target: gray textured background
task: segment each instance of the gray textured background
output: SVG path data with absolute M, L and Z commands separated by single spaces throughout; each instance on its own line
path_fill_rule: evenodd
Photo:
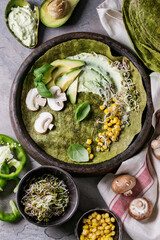
M 76 213 L 69 222 L 59 227 L 53 228 L 40 228 L 28 223 L 23 218 L 20 222 L 14 223 L 10 223 L 0 222 L 0 240 L 46 240 L 50 239 L 57 240 L 75 240 L 74 231 L 75 224 L 82 213 L 92 208 L 99 207 L 106 207 L 105 203 L 99 194 L 96 186 L 101 177 L 93 178 L 74 178 L 80 190 L 80 202 L 79 207 Z M 29 54 L 33 51 L 22 46 L 10 33 L 5 24 L 4 12 L 8 1 L 2 0 L 0 2 L 0 133 L 6 134 L 14 138 L 16 137 L 11 126 L 9 115 L 9 96 L 12 82 L 17 71 L 21 64 Z M 39 45 L 47 40 L 59 35 L 70 32 L 84 31 L 100 33 L 105 35 L 106 33 L 102 27 L 99 20 L 96 8 L 104 0 L 81 0 L 66 24 L 57 29 L 47 28 L 42 24 L 40 24 L 39 31 Z M 11 194 L 12 189 L 11 188 L 12 184 L 9 184 L 4 192 L 0 194 L 0 209 L 8 210 L 8 203 L 11 198 L 16 196 Z M 28 156 L 28 161 L 21 175 L 22 175 L 30 169 L 37 166 L 39 164 Z M 38 6 L 42 3 L 42 0 L 28 1 Z M 123 240 L 131 240 L 124 232 L 123 236 Z

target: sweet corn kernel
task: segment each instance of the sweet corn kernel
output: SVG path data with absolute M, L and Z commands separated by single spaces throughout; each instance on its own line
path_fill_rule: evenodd
M 111 222 L 115 222 L 115 218 L 113 217 L 111 217 Z
M 99 110 L 104 110 L 105 109 L 105 105 L 101 105 L 99 108 L 101 109 Z
M 105 146 L 104 144 L 103 149 L 106 150 L 107 148 L 106 144 Z
M 100 150 L 100 146 L 97 146 L 96 149 L 97 152 L 101 151 Z
M 102 147 L 100 149 L 102 153 L 104 150 L 104 148 Z
M 88 153 L 90 154 L 91 152 L 91 148 L 87 148 Z
M 105 142 L 104 138 L 100 138 L 100 141 L 104 143 Z
M 108 126 L 106 125 L 105 124 L 103 128 L 106 129 L 104 130 L 108 129 L 109 123 Z
M 110 122 L 109 121 L 108 126 L 112 126 L 112 122 Z
M 111 233 L 112 235 L 110 236 L 115 236 L 115 231 L 112 231 Z
M 93 144 L 92 143 L 92 140 L 91 139 L 87 139 L 86 143 L 89 145 Z
M 100 141 L 98 137 L 96 137 L 96 142 L 99 142 Z
M 115 225 L 113 225 L 112 227 L 111 225 L 111 230 L 114 230 L 115 229 Z
M 103 146 L 103 143 L 102 142 L 98 142 L 98 146 Z
M 94 155 L 93 154 L 89 154 L 89 159 L 93 159 L 94 157 Z
M 105 114 L 108 114 L 109 112 L 108 108 L 107 110 L 106 108 L 104 111 Z
M 105 218 L 109 218 L 109 213 L 105 213 Z
M 104 134 L 102 133 L 97 134 L 100 136 L 101 136 Z
M 111 140 L 107 140 L 107 144 L 110 145 L 111 144 Z

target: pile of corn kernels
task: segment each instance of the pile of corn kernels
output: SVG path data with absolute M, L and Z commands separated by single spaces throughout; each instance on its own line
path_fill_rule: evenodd
M 114 217 L 110 217 L 109 213 L 98 214 L 96 211 L 94 212 L 86 218 L 83 219 L 83 224 L 82 232 L 80 236 L 80 240 L 90 240 L 88 239 L 95 240 L 114 240 L 114 237 L 116 233 L 115 230 L 115 219 Z

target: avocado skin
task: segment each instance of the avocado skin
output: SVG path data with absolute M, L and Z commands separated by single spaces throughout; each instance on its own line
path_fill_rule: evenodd
M 29 47 L 23 44 L 22 41 L 18 40 L 20 39 L 16 37 L 9 27 L 8 20 L 8 16 L 11 11 L 11 8 L 16 7 L 23 7 L 29 5 L 30 7 L 30 5 L 27 1 L 21 0 L 10 0 L 7 5 L 5 11 L 5 20 L 7 27 L 13 36 L 24 46 L 28 48 L 33 48 L 37 45 L 38 41 L 38 37 L 39 21 L 39 10 L 37 6 L 34 7 L 34 11 L 37 15 L 38 22 L 37 25 L 37 40 L 34 46 Z
M 48 3 L 52 1 L 50 0 L 47 0 L 43 1 L 43 2 L 40 7 L 40 17 L 41 21 L 44 25 L 48 27 L 55 28 L 59 27 L 66 23 L 66 22 L 70 17 L 73 11 L 80 0 L 68 0 L 68 2 L 70 6 L 70 8 L 66 16 L 63 17 L 59 19 L 56 19 L 48 13 L 47 8 Z

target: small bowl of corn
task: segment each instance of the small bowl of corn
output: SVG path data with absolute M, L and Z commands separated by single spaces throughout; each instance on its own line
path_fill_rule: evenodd
M 96 208 L 88 211 L 83 214 L 78 221 L 76 225 L 75 231 L 76 239 L 79 240 L 90 240 L 88 239 L 97 240 L 122 240 L 122 225 L 120 221 L 116 215 L 112 212 L 109 210 Z

